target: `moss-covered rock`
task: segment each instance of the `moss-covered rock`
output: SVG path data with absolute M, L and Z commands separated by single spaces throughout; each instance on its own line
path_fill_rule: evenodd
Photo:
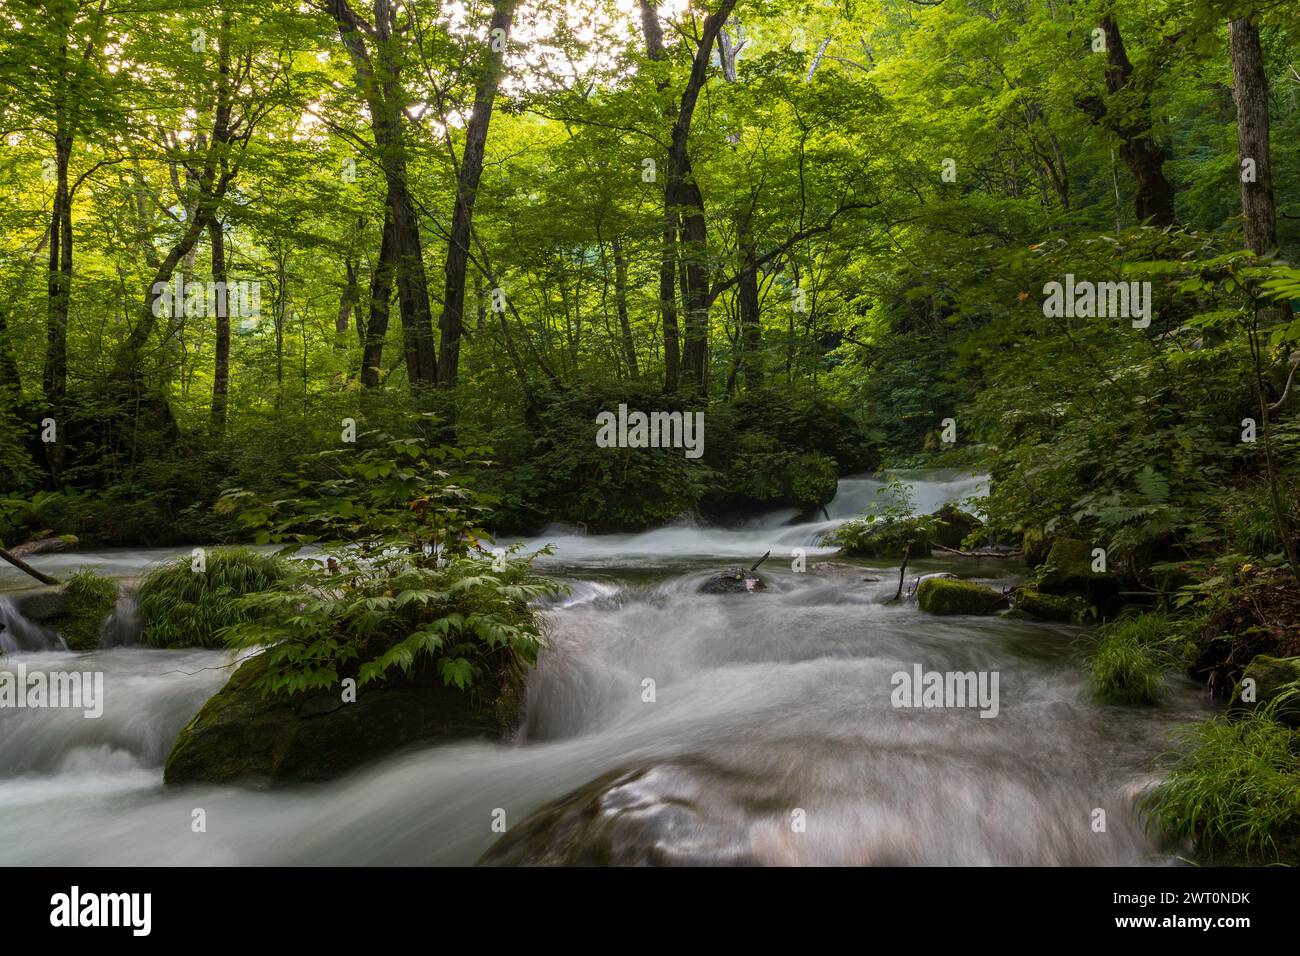
M 63 589 L 68 598 L 66 614 L 60 619 L 56 620 L 55 625 L 71 650 L 92 650 L 99 647 L 105 623 L 114 611 L 118 596 L 118 589 L 115 582 L 99 577 L 89 570 L 82 570 L 73 575 Z
M 1059 538 L 1053 542 L 1044 567 L 1041 571 L 1038 587 L 1039 592 L 1050 594 L 1082 594 L 1095 604 L 1115 595 L 1120 590 L 1118 577 L 1110 572 L 1093 572 L 1093 547 L 1089 542 L 1077 539 Z
M 1014 594 L 1014 609 L 1021 616 L 1042 620 L 1070 623 L 1083 623 L 1095 614 L 1095 610 L 1090 603 L 1076 595 L 1057 595 L 1045 594 L 1030 588 L 1018 588 Z
M 960 549 L 966 537 L 983 526 L 983 522 L 979 518 L 948 503 L 935 512 L 934 538 L 937 543 L 949 548 Z
M 1257 654 L 1246 667 L 1239 682 L 1233 692 L 1230 709 L 1234 712 L 1247 711 L 1273 703 L 1283 696 L 1284 685 L 1300 682 L 1300 657 L 1280 658 Z M 1275 718 L 1293 729 L 1300 728 L 1300 691 L 1279 703 L 1274 713 Z M 1244 693 L 1245 689 L 1252 687 L 1246 680 L 1254 681 L 1252 694 Z M 1244 698 L 1253 695 L 1253 701 Z
M 60 635 L 70 650 L 85 651 L 98 649 L 105 623 L 114 611 L 118 595 L 117 584 L 111 580 L 99 577 L 92 570 L 86 569 L 72 575 L 62 587 L 34 591 L 21 595 L 16 601 L 17 608 L 23 616 L 33 623 L 52 629 Z
M 922 580 L 918 586 L 916 596 L 919 607 L 926 612 L 943 615 L 972 614 L 988 614 L 1005 607 L 1007 603 L 1007 597 L 994 588 L 968 581 L 935 577 Z
M 474 695 L 444 685 L 431 674 L 360 688 L 353 703 L 344 702 L 342 688 L 285 696 L 263 696 L 256 686 L 268 665 L 261 655 L 242 664 L 228 682 L 181 732 L 167 760 L 164 775 L 166 784 L 239 782 L 250 785 L 265 786 L 330 779 L 369 761 L 410 745 L 486 735 L 499 736 L 514 726 L 522 700 L 522 678 L 513 669 L 496 687 Z

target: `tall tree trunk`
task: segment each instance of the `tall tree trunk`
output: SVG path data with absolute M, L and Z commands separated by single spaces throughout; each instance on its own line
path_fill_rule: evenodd
M 328 7 L 353 64 L 357 86 L 370 111 L 373 134 L 387 185 L 385 238 L 390 255 L 376 267 L 376 278 L 387 273 L 382 263 L 393 262 L 404 334 L 403 338 L 409 383 L 414 390 L 437 383 L 437 369 L 427 277 L 424 267 L 418 217 L 409 191 L 404 134 L 406 105 L 399 58 L 394 55 L 397 9 L 392 0 L 374 0 L 374 25 L 366 24 L 345 0 L 328 0 Z M 378 367 L 372 368 L 366 359 L 362 383 L 377 384 Z M 368 332 L 368 342 L 381 341 L 387 326 L 388 309 L 385 298 L 383 329 L 377 338 Z M 364 36 L 372 36 L 378 65 L 372 58 Z M 372 294 L 372 319 L 376 299 Z
M 68 173 L 72 144 L 70 133 L 62 132 L 55 136 L 56 192 L 50 225 L 49 276 L 47 311 L 47 342 L 43 380 L 44 392 L 52 414 L 61 410 L 66 392 L 67 368 L 67 330 L 73 263 L 71 208 Z
M 737 360 L 727 381 L 726 392 L 729 398 L 733 392 L 738 370 L 744 373 L 746 388 L 760 384 L 761 376 L 758 361 L 761 342 L 761 326 L 757 255 L 752 229 L 752 216 L 758 197 L 755 187 L 751 192 L 748 205 L 738 210 L 734 216 L 740 261 L 737 296 L 738 306 Z M 738 26 L 735 39 L 725 27 L 719 31 L 718 42 L 724 77 L 729 84 L 735 84 L 738 76 L 737 58 L 742 42 Z M 831 39 L 827 37 L 821 44 L 807 74 L 806 82 L 810 82 Z M 739 132 L 729 137 L 733 147 L 740 143 Z
M 380 252 L 371 278 L 370 291 L 370 315 L 366 325 L 366 336 L 363 350 L 361 380 L 364 388 L 376 388 L 380 383 L 383 348 L 389 321 L 394 273 L 394 262 L 396 239 L 390 217 L 386 217 L 382 235 Z
M 216 298 L 218 306 L 215 322 L 216 329 L 213 392 L 210 419 L 210 433 L 215 439 L 224 436 L 226 428 L 229 384 L 229 363 L 231 340 L 230 310 L 232 296 L 227 284 L 227 267 L 225 254 L 223 226 L 219 219 L 214 218 L 209 225 L 213 281 L 224 291 L 224 295 L 219 292 Z
M 1136 181 L 1135 210 L 1137 220 L 1161 227 L 1174 223 L 1174 189 L 1162 170 L 1167 152 L 1153 140 L 1149 93 L 1133 87 L 1133 66 L 1127 55 L 1117 21 L 1109 13 L 1099 22 L 1105 36 L 1107 61 L 1105 78 L 1108 100 L 1125 91 L 1138 95 L 1136 104 L 1114 111 L 1098 97 L 1081 97 L 1079 104 L 1093 120 L 1111 130 L 1121 141 L 1120 154 Z
M 360 297 L 355 268 L 352 258 L 348 257 L 345 261 L 345 285 L 341 295 L 339 309 L 336 316 L 334 348 L 343 352 L 348 348 L 349 318 L 356 306 Z
M 751 227 L 752 210 L 743 213 L 739 222 L 738 241 L 741 258 L 741 272 L 738 286 L 740 367 L 745 379 L 746 387 L 753 388 L 761 383 L 762 373 L 760 358 L 761 338 L 760 307 L 756 253 Z
M 401 161 L 400 171 L 389 180 L 390 211 L 393 216 L 395 271 L 403 330 L 403 339 L 409 382 L 413 390 L 428 387 L 437 383 L 437 360 L 433 337 L 431 311 L 426 274 L 423 262 L 418 219 L 407 188 L 405 162 Z
M 466 274 L 474 206 L 483 166 L 485 148 L 493 106 L 503 71 L 505 43 L 511 28 L 516 0 L 495 0 L 490 24 L 488 45 L 477 84 L 475 101 L 467 128 L 465 145 L 461 158 L 445 268 L 444 304 L 439 325 L 441 333 L 438 378 L 443 386 L 455 385 L 459 370 L 460 344 L 464 328 Z
M 682 217 L 682 254 L 686 263 L 687 295 L 684 307 L 686 315 L 683 357 L 683 370 L 690 388 L 698 394 L 707 393 L 708 317 L 711 298 L 706 226 L 702 194 L 693 175 L 688 146 L 689 135 L 695 107 L 706 80 L 711 53 L 720 31 L 735 4 L 735 0 L 721 0 L 717 10 L 706 17 L 673 129 L 669 153 L 667 196 L 669 206 L 679 210 Z
M 659 279 L 659 303 L 665 358 L 665 392 L 672 393 L 679 389 L 681 364 L 680 351 L 680 333 L 676 310 L 677 236 L 677 215 L 669 203 L 668 181 L 665 176 L 663 189 L 664 203 Z M 662 61 L 666 56 L 656 4 L 651 0 L 639 0 L 647 54 L 652 61 Z M 665 101 L 663 111 L 665 118 L 671 120 L 673 116 L 671 106 Z M 661 95 L 668 87 L 668 81 L 664 79 L 657 82 L 656 86 Z
M 141 363 L 142 353 L 152 334 L 162 310 L 160 301 L 178 265 L 206 228 L 209 216 L 208 208 L 201 206 L 187 225 L 185 231 L 159 264 L 147 289 L 143 306 L 136 323 L 120 344 L 115 357 L 113 379 L 138 388 L 142 377 Z
M 629 318 L 627 300 L 627 262 L 624 252 L 621 239 L 616 236 L 611 242 L 615 268 L 615 301 L 620 327 L 623 349 L 630 375 L 634 379 L 639 378 L 639 372 L 637 356 Z
M 235 173 L 231 170 L 227 151 L 232 141 L 231 126 L 232 113 L 230 71 L 232 14 L 223 10 L 218 39 L 218 72 L 211 140 L 207 143 L 203 167 L 197 178 L 198 191 L 192 215 L 187 214 L 186 227 L 180 238 L 158 264 L 146 293 L 139 319 L 119 346 L 114 359 L 112 379 L 130 395 L 139 393 L 143 378 L 141 364 L 142 352 L 152 334 L 161 310 L 159 302 L 178 265 L 188 256 L 209 224 L 217 219 L 217 212 Z M 241 133 L 245 143 L 252 132 L 251 123 Z
M 1239 158 L 1243 164 L 1253 165 L 1253 176 L 1247 176 L 1240 165 L 1239 172 L 1245 243 L 1248 249 L 1259 255 L 1273 254 L 1277 245 L 1275 200 L 1271 173 L 1268 86 L 1263 60 L 1258 27 L 1243 18 L 1230 21 L 1229 34 L 1234 83 L 1233 95 L 1237 110 Z

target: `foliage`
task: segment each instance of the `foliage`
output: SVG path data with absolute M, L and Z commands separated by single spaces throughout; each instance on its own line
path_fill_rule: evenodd
M 1233 719 L 1221 715 L 1184 732 L 1184 749 L 1168 776 L 1143 800 L 1153 823 L 1172 835 L 1193 839 L 1198 850 L 1213 862 L 1232 864 L 1279 862 L 1300 865 L 1300 735 L 1272 719 L 1270 714 L 1262 710 Z
M 1156 613 L 1126 615 L 1103 627 L 1100 643 L 1088 662 L 1093 694 L 1100 701 L 1117 704 L 1153 704 L 1160 700 L 1164 692 L 1163 674 L 1172 662 L 1170 623 L 1164 614 Z
M 185 558 L 157 567 L 146 575 L 139 588 L 139 604 L 142 621 L 141 640 L 154 647 L 222 647 L 222 630 L 245 619 L 240 599 L 248 595 L 268 590 L 287 580 L 289 568 L 272 554 L 242 549 L 216 549 L 206 552 L 203 570 L 196 570 L 192 559 Z
M 491 539 L 478 522 L 491 511 L 493 498 L 470 489 L 442 466 L 482 467 L 487 449 L 433 445 L 419 438 L 397 439 L 381 433 L 358 435 L 361 447 L 304 456 L 290 482 L 304 497 L 266 501 L 249 491 L 232 489 L 223 498 L 223 507 L 239 510 L 239 520 L 266 541 L 288 544 L 285 554 L 315 543 L 326 548 L 325 560 L 294 560 L 291 574 L 238 603 L 238 619 L 223 635 L 229 646 L 242 649 L 265 646 L 268 665 L 257 683 L 265 694 L 288 694 L 334 686 L 347 676 L 362 684 L 431 669 L 448 685 L 467 691 L 532 665 L 543 643 L 543 621 L 530 602 L 562 588 L 531 573 L 532 557 L 499 550 L 485 559 Z
M 908 485 L 902 479 L 896 478 L 877 492 L 883 500 L 867 514 L 843 523 L 824 537 L 824 544 L 838 546 L 846 556 L 867 557 L 902 557 L 905 553 L 915 556 L 928 555 L 931 541 L 941 522 L 939 515 L 916 515 Z
M 116 605 L 118 594 L 116 582 L 97 576 L 92 569 L 82 569 L 70 576 L 64 586 L 63 592 L 67 600 L 66 606 L 55 623 L 69 649 L 75 651 L 92 650 L 98 647 L 104 624 Z
M 499 678 L 504 669 L 531 667 L 544 643 L 542 622 L 529 601 L 558 590 L 558 585 L 539 580 L 531 572 L 531 558 L 503 557 L 493 561 L 454 555 L 433 561 L 409 552 L 380 554 L 361 561 L 358 553 L 336 552 L 333 570 L 297 561 L 295 573 L 271 589 L 240 602 L 241 622 L 224 633 L 229 646 L 237 648 L 267 647 L 268 668 L 259 684 L 264 693 L 293 694 L 312 689 L 334 687 L 345 677 L 354 677 L 359 685 L 431 669 L 445 684 L 466 690 Z

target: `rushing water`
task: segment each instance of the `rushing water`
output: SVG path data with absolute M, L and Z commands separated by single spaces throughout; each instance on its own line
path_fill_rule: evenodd
M 491 857 L 494 862 L 621 861 L 804 864 L 1132 864 L 1166 859 L 1129 810 L 1174 725 L 1202 716 L 1208 706 L 1189 683 L 1178 683 L 1166 705 L 1150 709 L 1099 707 L 1089 700 L 1080 665 L 1087 630 L 996 618 L 934 618 L 907 604 L 887 605 L 898 585 L 898 567 L 828 564 L 829 550 L 814 546 L 821 532 L 878 500 L 879 480 L 845 478 L 825 520 L 798 524 L 792 511 L 726 530 L 681 525 L 634 535 L 584 536 L 558 529 L 538 540 L 558 548 L 545 566 L 572 585 L 572 593 L 549 607 L 552 646 L 529 681 L 525 722 L 513 743 L 474 741 L 424 748 L 379 761 L 331 784 L 269 791 L 207 786 L 163 788 L 160 769 L 175 735 L 228 676 L 226 653 L 120 647 L 74 655 L 17 615 L 11 599 L 0 598 L 0 620 L 13 645 L 3 667 L 22 660 L 30 669 L 105 672 L 104 717 L 86 720 L 79 711 L 0 710 L 0 864 L 475 863 L 501 838 L 492 825 L 503 810 L 510 832 Z M 894 709 L 890 676 L 915 664 L 929 671 L 998 671 L 1000 713 L 988 720 L 973 709 Z M 32 562 L 55 575 L 86 564 L 128 578 L 172 552 L 132 551 L 40 557 Z M 703 596 L 697 589 L 710 572 L 769 552 L 765 592 Z M 982 491 L 979 478 L 913 475 L 913 499 L 925 511 Z M 916 571 L 945 569 L 1001 586 L 1015 579 L 1014 561 L 957 559 L 916 562 Z M 132 606 L 124 602 L 114 633 L 129 632 Z M 1106 832 L 1093 832 L 1093 809 L 1106 810 Z M 206 833 L 191 830 L 196 808 L 206 811 Z M 0 589 L 23 586 L 6 572 Z M 791 569 L 801 547 L 807 571 Z

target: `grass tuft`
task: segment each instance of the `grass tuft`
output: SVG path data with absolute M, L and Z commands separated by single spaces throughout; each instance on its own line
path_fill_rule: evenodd
M 146 576 L 140 587 L 139 603 L 143 624 L 141 640 L 154 647 L 225 646 L 219 634 L 222 629 L 248 620 L 248 612 L 238 604 L 240 597 L 270 589 L 285 578 L 288 572 L 286 563 L 274 556 L 245 549 L 212 550 L 207 554 L 205 571 L 193 571 L 190 558 L 183 558 L 155 569 Z

